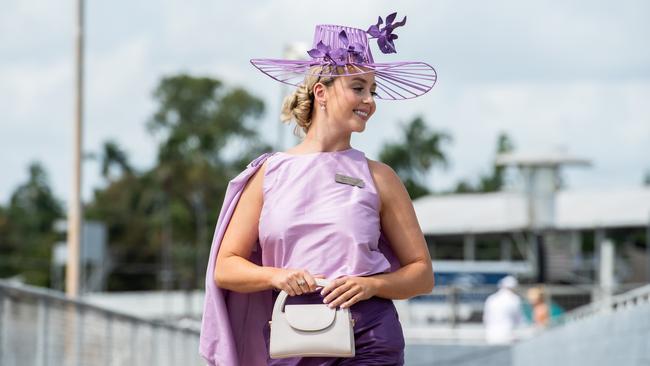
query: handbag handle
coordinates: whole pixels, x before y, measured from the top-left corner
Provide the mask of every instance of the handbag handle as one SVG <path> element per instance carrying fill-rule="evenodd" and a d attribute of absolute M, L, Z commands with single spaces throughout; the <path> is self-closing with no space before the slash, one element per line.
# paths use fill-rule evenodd
<path fill-rule="evenodd" d="M 273 309 L 273 314 L 278 314 L 282 312 L 287 298 L 288 297 L 288 293 L 286 291 L 282 290 L 276 299 Z M 330 282 L 329 280 L 325 279 L 315 278 L 315 281 L 318 287 L 323 287 L 327 286 Z"/>

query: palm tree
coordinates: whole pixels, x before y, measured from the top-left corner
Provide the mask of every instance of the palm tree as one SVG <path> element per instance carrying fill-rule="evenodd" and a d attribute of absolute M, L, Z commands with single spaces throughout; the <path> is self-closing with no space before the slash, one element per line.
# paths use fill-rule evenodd
<path fill-rule="evenodd" d="M 444 143 L 451 141 L 451 137 L 447 133 L 430 129 L 421 117 L 417 117 L 408 124 L 402 126 L 403 137 L 401 141 L 385 144 L 379 155 L 381 161 L 391 166 L 402 180 L 412 200 L 430 193 L 426 180 L 427 173 L 435 164 L 446 168 L 449 164 L 443 148 Z"/>
<path fill-rule="evenodd" d="M 504 175 L 505 171 L 503 166 L 496 165 L 496 162 L 493 166 L 493 171 L 491 176 L 484 176 L 480 178 L 478 190 L 480 192 L 492 192 L 499 191 L 502 187 L 504 183 Z M 505 132 L 501 132 L 498 137 L 497 142 L 497 148 L 496 155 L 513 152 L 515 148 L 514 144 L 510 137 Z"/>
<path fill-rule="evenodd" d="M 126 174 L 129 175 L 133 172 L 133 170 L 128 161 L 128 157 L 124 150 L 123 151 L 115 141 L 108 141 L 104 143 L 101 164 L 101 174 L 106 179 L 110 179 L 110 174 L 112 166 L 117 166 L 120 170 L 122 175 Z"/>
<path fill-rule="evenodd" d="M 477 184 L 472 184 L 464 180 L 459 181 L 456 185 L 455 189 L 450 192 L 453 193 L 467 193 L 490 192 L 495 192 L 501 190 L 504 184 L 505 167 L 494 164 L 492 166 L 492 172 L 484 175 L 479 176 Z M 501 132 L 497 139 L 496 155 L 513 152 L 515 148 L 514 144 L 510 137 L 505 132 Z"/>

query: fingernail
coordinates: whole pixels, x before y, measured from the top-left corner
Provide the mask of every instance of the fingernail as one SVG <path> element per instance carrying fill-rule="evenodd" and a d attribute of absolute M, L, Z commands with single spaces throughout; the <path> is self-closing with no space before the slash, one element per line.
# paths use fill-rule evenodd
<path fill-rule="evenodd" d="M 326 304 L 330 301 L 326 299 L 325 299 L 322 301 Z"/>

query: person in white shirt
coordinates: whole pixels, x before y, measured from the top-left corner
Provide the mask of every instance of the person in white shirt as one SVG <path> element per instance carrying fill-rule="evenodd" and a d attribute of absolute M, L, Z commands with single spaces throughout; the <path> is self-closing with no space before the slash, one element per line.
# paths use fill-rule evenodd
<path fill-rule="evenodd" d="M 522 323 L 521 298 L 513 291 L 518 286 L 518 282 L 513 276 L 507 276 L 500 280 L 498 284 L 499 290 L 487 298 L 484 308 L 483 319 L 485 327 L 486 341 L 490 344 L 510 344 L 515 340 L 514 329 Z"/>

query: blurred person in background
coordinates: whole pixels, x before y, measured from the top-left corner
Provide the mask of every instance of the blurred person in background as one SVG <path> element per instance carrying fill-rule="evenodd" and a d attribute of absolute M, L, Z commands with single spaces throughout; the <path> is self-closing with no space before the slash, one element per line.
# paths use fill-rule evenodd
<path fill-rule="evenodd" d="M 534 325 L 540 327 L 545 327 L 548 325 L 550 318 L 550 314 L 549 307 L 546 302 L 546 297 L 543 288 L 539 287 L 532 287 L 527 292 L 527 298 L 530 303 L 532 307 L 532 320 Z"/>
<path fill-rule="evenodd" d="M 511 344 L 515 339 L 515 330 L 522 322 L 522 303 L 520 297 L 514 292 L 519 282 L 512 276 L 506 276 L 499 281 L 498 286 L 498 291 L 488 297 L 485 303 L 483 317 L 483 322 L 485 327 L 486 341 L 490 344 Z"/>

